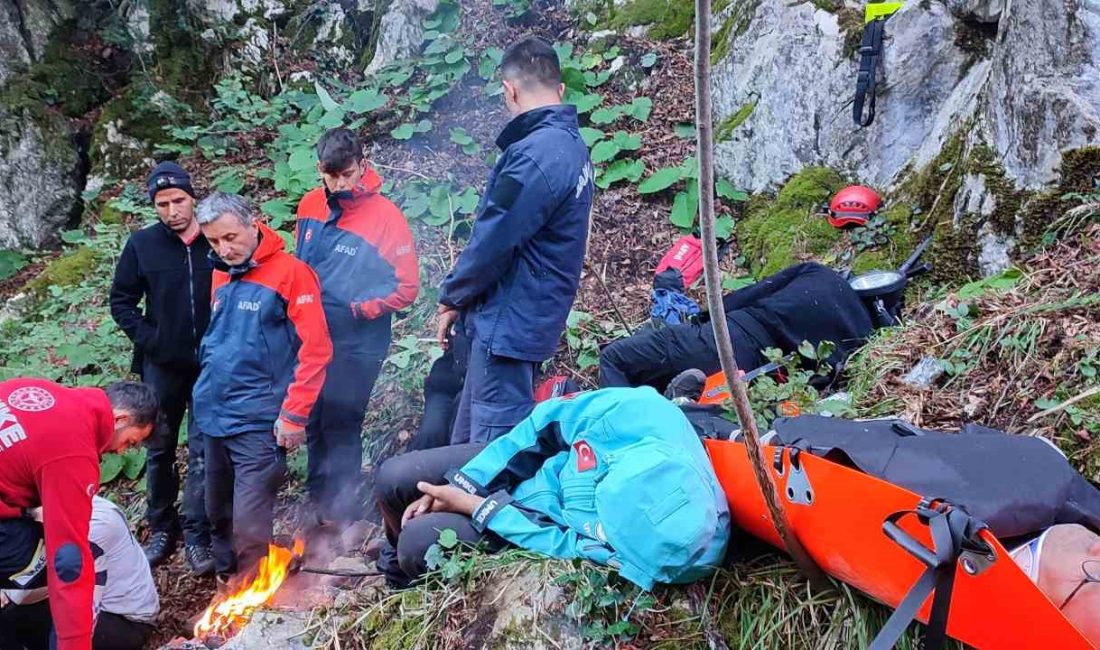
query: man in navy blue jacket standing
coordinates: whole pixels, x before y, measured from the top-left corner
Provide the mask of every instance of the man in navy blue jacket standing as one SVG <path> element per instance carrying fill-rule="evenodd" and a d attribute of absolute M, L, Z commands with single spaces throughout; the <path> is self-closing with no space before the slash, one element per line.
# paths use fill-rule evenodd
<path fill-rule="evenodd" d="M 503 152 L 491 173 L 468 244 L 444 280 L 439 295 L 437 336 L 444 347 L 452 326 L 464 327 L 471 346 L 465 382 L 451 440 L 452 444 L 490 441 L 506 433 L 532 411 L 534 378 L 539 364 L 554 354 L 578 288 L 584 258 L 593 191 L 593 168 L 579 129 L 575 106 L 561 104 L 564 88 L 557 54 L 547 42 L 530 36 L 513 44 L 503 55 L 500 67 L 506 106 L 513 118 L 495 141 Z"/>

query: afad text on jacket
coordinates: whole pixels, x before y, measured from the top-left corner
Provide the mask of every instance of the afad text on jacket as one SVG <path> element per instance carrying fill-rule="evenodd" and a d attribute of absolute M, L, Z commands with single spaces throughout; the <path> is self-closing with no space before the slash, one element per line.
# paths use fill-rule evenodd
<path fill-rule="evenodd" d="M 373 169 L 368 168 L 359 185 L 354 190 L 332 194 L 323 187 L 318 187 L 305 195 L 298 205 L 296 232 L 296 256 L 317 272 L 322 290 L 322 300 L 332 340 L 376 343 L 384 349 L 388 345 L 392 313 L 409 307 L 415 300 L 419 287 L 419 272 L 413 239 L 406 220 L 398 208 L 379 192 L 382 180 Z"/>
<path fill-rule="evenodd" d="M 333 353 L 321 304 L 321 293 L 315 273 L 304 263 L 285 252 L 282 238 L 266 225 L 260 224 L 260 242 L 249 263 L 232 268 L 215 259 L 211 322 L 200 350 L 202 369 L 193 394 L 197 425 L 209 436 L 225 436 L 272 429 L 277 417 L 304 427 L 324 381 L 326 367 Z"/>

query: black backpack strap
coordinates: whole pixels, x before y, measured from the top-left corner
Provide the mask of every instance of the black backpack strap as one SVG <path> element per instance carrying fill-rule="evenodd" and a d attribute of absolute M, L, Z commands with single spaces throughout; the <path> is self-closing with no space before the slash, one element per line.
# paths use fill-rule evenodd
<path fill-rule="evenodd" d="M 870 126 L 875 118 L 877 76 L 882 56 L 882 49 L 886 18 L 877 18 L 867 23 L 864 28 L 861 44 L 859 51 L 861 57 L 860 61 L 853 107 L 853 119 L 856 125 L 862 127 Z"/>
<path fill-rule="evenodd" d="M 968 540 L 982 527 L 963 510 L 935 500 L 923 499 L 915 510 L 902 511 L 891 514 L 883 524 L 884 533 L 927 567 L 869 646 L 870 650 L 887 650 L 895 645 L 915 618 L 922 604 L 930 593 L 934 594 L 923 646 L 924 650 L 937 650 L 942 648 L 947 638 L 946 632 L 958 560 Z M 919 520 L 930 528 L 933 544 L 930 550 L 898 526 L 897 522 L 911 514 L 915 514 Z"/>

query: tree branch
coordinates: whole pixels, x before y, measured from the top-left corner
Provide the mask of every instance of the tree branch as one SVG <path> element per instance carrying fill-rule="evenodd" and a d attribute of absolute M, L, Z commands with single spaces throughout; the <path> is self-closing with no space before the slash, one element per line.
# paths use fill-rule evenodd
<path fill-rule="evenodd" d="M 762 493 L 775 528 L 787 551 L 815 589 L 826 590 L 830 584 L 825 575 L 809 556 L 789 527 L 776 486 L 767 470 L 759 440 L 759 434 L 744 383 L 737 366 L 724 312 L 715 228 L 713 152 L 713 124 L 710 76 L 710 0 L 695 0 L 696 33 L 695 66 L 696 121 L 699 170 L 699 207 L 704 257 L 704 275 L 708 307 L 722 368 L 730 386 L 734 408 L 738 416 L 756 481 Z"/>

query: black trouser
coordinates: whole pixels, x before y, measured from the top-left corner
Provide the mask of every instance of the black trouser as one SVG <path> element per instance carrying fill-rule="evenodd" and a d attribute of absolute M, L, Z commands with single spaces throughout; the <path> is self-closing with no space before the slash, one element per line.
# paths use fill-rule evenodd
<path fill-rule="evenodd" d="M 460 541 L 470 544 L 484 541 L 493 552 L 507 545 L 505 541 L 492 533 L 482 534 L 474 528 L 468 516 L 451 513 L 434 513 L 422 515 L 411 520 L 401 529 L 401 519 L 407 506 L 422 496 L 416 486 L 419 481 L 440 485 L 445 483 L 444 475 L 448 470 L 460 467 L 485 448 L 484 444 L 472 443 L 406 453 L 389 459 L 381 466 L 375 481 L 374 494 L 384 521 L 385 532 L 389 546 L 383 549 L 378 561 L 378 567 L 385 575 L 391 586 L 402 588 L 408 586 L 429 570 L 424 554 L 437 542 L 441 530 L 452 529 Z"/>
<path fill-rule="evenodd" d="M 373 387 L 380 373 L 386 354 L 386 345 L 377 351 L 334 341 L 333 357 L 327 368 L 325 383 L 312 411 L 307 426 L 308 468 L 307 485 L 311 499 L 321 519 L 344 523 L 355 521 L 362 517 L 362 426 Z"/>
<path fill-rule="evenodd" d="M 272 539 L 274 511 L 277 491 L 285 478 L 286 454 L 284 449 L 276 445 L 273 432 L 269 430 L 222 437 L 206 435 L 206 505 L 211 524 L 211 532 L 216 571 L 220 574 L 249 569 L 267 553 L 267 546 Z"/>
<path fill-rule="evenodd" d="M 662 391 L 669 381 L 682 371 L 695 368 L 709 375 L 721 370 L 712 325 L 691 323 L 648 329 L 612 343 L 600 352 L 600 387 L 650 386 Z M 733 321 L 727 320 L 738 366 L 746 371 L 759 367 L 766 361 L 760 351 L 773 342 L 758 342 Z"/>
<path fill-rule="evenodd" d="M 0 610 L 0 650 L 45 650 L 50 647 L 53 623 L 48 600 L 28 605 L 11 605 Z M 141 650 L 154 631 L 154 627 L 144 623 L 135 622 L 118 615 L 100 611 L 96 621 L 92 642 L 92 650 Z"/>
<path fill-rule="evenodd" d="M 181 522 L 176 509 L 176 501 L 179 490 L 179 476 L 176 466 L 176 454 L 180 427 L 187 411 L 187 437 L 188 459 L 182 499 L 182 527 L 186 544 L 191 545 L 209 545 L 210 535 L 204 500 L 204 447 L 203 436 L 194 423 L 190 407 L 193 386 L 198 376 L 198 369 L 182 370 L 160 366 L 146 359 L 143 365 L 142 380 L 156 392 L 163 416 L 147 443 L 147 520 L 152 532 L 176 532 L 181 528 Z"/>

